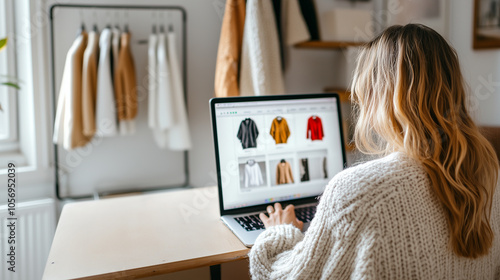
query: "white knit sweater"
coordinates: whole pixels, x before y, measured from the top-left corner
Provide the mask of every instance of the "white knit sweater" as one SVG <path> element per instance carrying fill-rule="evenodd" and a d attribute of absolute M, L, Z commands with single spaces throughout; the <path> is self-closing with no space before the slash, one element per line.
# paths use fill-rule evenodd
<path fill-rule="evenodd" d="M 292 225 L 282 225 L 270 227 L 259 236 L 249 255 L 250 261 L 250 272 L 254 279 L 500 279 L 500 195 L 497 190 L 493 199 L 493 209 L 491 215 L 491 225 L 495 235 L 494 243 L 488 256 L 473 260 L 455 255 L 449 245 L 450 234 L 442 207 L 430 187 L 430 181 L 420 164 L 401 153 L 395 153 L 386 157 L 359 165 L 345 170 L 331 180 L 320 200 L 316 215 L 305 235 Z"/>

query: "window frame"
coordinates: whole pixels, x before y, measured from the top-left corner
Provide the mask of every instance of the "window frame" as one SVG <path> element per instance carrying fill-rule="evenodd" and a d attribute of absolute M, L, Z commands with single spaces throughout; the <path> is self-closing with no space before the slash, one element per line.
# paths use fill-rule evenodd
<path fill-rule="evenodd" d="M 0 153 L 12 152 L 19 150 L 18 132 L 17 97 L 17 89 L 3 85 L 0 85 L 0 101 L 3 111 L 0 112 Z M 14 78 L 17 77 L 16 64 L 16 59 L 14 33 L 14 27 L 12 15 L 14 10 L 11 1 L 2 1 L 0 4 L 0 38 L 9 37 L 7 47 L 0 52 L 0 75 L 7 75 Z M 2 114 L 7 117 L 2 118 Z M 5 130 L 2 132 L 2 127 Z M 0 168 L 2 165 L 0 162 Z"/>
<path fill-rule="evenodd" d="M 18 104 L 17 111 L 18 129 L 17 133 L 18 137 L 19 149 L 11 152 L 0 152 L 0 182 L 7 182 L 7 169 L 1 166 L 5 163 L 12 162 L 16 163 L 16 174 L 19 179 L 18 200 L 23 201 L 45 197 L 54 197 L 54 172 L 51 139 L 52 115 L 50 99 L 50 57 L 48 35 L 48 26 L 49 19 L 46 12 L 47 0 L 34 1 L 26 0 L 4 0 L 10 3 L 13 13 L 9 15 L 13 23 L 15 50 L 17 77 L 22 83 L 21 88 L 16 95 Z M 6 192 L 0 192 L 0 206 L 7 200 Z"/>

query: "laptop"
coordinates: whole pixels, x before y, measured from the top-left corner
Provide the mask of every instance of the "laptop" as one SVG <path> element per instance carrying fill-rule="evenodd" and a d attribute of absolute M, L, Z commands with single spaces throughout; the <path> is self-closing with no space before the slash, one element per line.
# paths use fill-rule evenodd
<path fill-rule="evenodd" d="M 339 96 L 334 93 L 238 97 L 214 98 L 210 100 L 211 115 L 215 148 L 220 214 L 223 222 L 246 246 L 251 247 L 260 233 L 264 231 L 264 226 L 259 217 L 260 213 L 265 212 L 267 206 L 279 202 L 285 207 L 289 204 L 293 204 L 298 218 L 305 223 L 302 231 L 306 231 L 314 215 L 318 200 L 329 180 L 346 166 L 346 160 L 343 136 Z"/>

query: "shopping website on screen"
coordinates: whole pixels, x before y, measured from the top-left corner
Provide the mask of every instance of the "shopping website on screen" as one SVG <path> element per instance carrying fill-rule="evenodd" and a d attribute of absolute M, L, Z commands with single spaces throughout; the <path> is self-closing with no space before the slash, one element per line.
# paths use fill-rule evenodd
<path fill-rule="evenodd" d="M 307 197 L 316 196 L 322 193 L 330 178 L 343 169 L 342 145 L 336 101 L 336 98 L 313 98 L 311 99 L 223 103 L 215 104 L 215 109 L 221 178 L 225 210 L 230 209 Z"/>

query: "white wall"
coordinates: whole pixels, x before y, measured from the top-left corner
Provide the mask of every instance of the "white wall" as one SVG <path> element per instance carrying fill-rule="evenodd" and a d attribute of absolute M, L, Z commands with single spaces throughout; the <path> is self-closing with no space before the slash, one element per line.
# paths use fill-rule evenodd
<path fill-rule="evenodd" d="M 457 51 L 459 56 L 462 69 L 465 78 L 471 89 L 472 106 L 472 110 L 477 122 L 482 125 L 500 125 L 500 49 L 496 50 L 472 50 L 472 43 L 473 1 L 467 0 L 450 0 L 450 41 Z"/>
<path fill-rule="evenodd" d="M 225 0 L 215 0 L 211 1 L 201 0 L 149 0 L 140 2 L 145 5 L 180 5 L 186 8 L 188 17 L 188 95 L 189 117 L 193 142 L 193 148 L 190 154 L 190 181 L 194 186 L 215 185 L 215 169 L 213 145 L 209 118 L 208 101 L 213 95 L 213 86 L 215 63 Z M 464 0 L 452 0 L 450 4 L 450 26 L 449 37 L 451 42 L 458 52 L 460 57 L 464 74 L 473 92 L 477 92 L 474 99 L 479 102 L 479 107 L 475 107 L 474 114 L 481 124 L 500 124 L 500 119 L 497 108 L 500 104 L 499 90 L 500 82 L 500 51 L 472 51 L 472 1 Z M 324 86 L 330 85 L 346 86 L 348 78 L 344 70 L 345 66 L 345 55 L 342 51 L 297 49 L 290 48 L 291 59 L 285 73 L 286 87 L 288 92 L 292 93 L 301 92 L 321 92 Z M 138 4 L 133 0 L 104 0 L 100 1 L 64 1 L 68 3 L 131 5 Z M 317 0 L 318 6 L 323 9 L 328 9 L 332 7 L 331 0 Z M 488 81 L 491 74 L 494 84 L 490 85 L 484 85 L 484 81 Z M 54 3 L 63 1 L 49 1 L 48 5 Z M 340 2 L 342 7 L 348 5 Z"/>
<path fill-rule="evenodd" d="M 209 99 L 213 97 L 213 87 L 215 63 L 225 0 L 208 1 L 204 0 L 172 0 L 168 1 L 150 0 L 139 3 L 145 5 L 181 5 L 187 10 L 188 40 L 187 52 L 188 60 L 188 98 L 189 118 L 193 143 L 193 147 L 189 157 L 190 181 L 193 186 L 215 185 L 215 162 L 208 103 Z M 291 58 L 286 75 L 286 84 L 289 92 L 321 92 L 324 86 L 334 85 L 335 75 L 341 80 L 345 79 L 342 69 L 342 63 L 336 64 L 337 57 L 341 57 L 343 53 L 327 50 L 320 51 L 314 50 L 300 50 L 292 49 Z M 69 4 L 90 4 L 133 5 L 138 3 L 132 0 L 104 0 L 102 1 L 63 1 Z M 62 1 L 48 1 L 47 6 Z M 145 37 L 146 35 L 137 34 L 136 37 Z M 87 13 L 86 16 L 90 17 L 93 15 Z M 147 57 L 145 52 L 143 60 Z M 75 29 L 74 26 L 68 28 Z"/>

